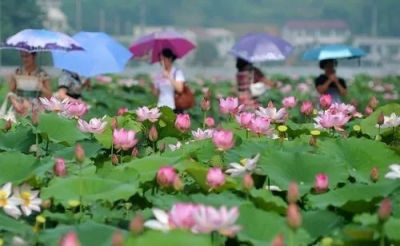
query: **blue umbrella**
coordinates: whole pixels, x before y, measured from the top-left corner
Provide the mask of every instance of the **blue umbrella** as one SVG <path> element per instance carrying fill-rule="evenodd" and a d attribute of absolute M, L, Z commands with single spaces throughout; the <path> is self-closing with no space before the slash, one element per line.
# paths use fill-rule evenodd
<path fill-rule="evenodd" d="M 287 42 L 279 37 L 273 36 L 267 33 L 251 33 L 239 39 L 229 52 L 231 54 L 252 63 L 256 62 L 273 61 L 280 61 L 285 59 L 292 53 L 293 47 Z"/>
<path fill-rule="evenodd" d="M 85 49 L 85 51 L 69 53 L 52 52 L 53 61 L 55 67 L 77 73 L 82 76 L 89 77 L 109 73 L 117 73 L 122 71 L 125 67 L 128 61 L 132 58 L 133 54 L 126 48 L 106 34 L 101 32 L 81 32 L 71 37 L 75 40 Z"/>
<path fill-rule="evenodd" d="M 316 48 L 308 51 L 303 54 L 302 59 L 307 61 L 318 60 L 332 59 L 351 58 L 358 58 L 366 55 L 366 52 L 361 49 L 346 45 L 336 44 L 338 45 L 328 45 Z"/>

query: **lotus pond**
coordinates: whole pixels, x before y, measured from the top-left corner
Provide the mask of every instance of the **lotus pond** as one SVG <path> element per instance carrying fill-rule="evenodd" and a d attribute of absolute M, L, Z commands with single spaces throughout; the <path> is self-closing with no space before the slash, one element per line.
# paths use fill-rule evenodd
<path fill-rule="evenodd" d="M 155 100 L 150 94 L 147 75 L 140 75 L 135 78 L 101 77 L 83 96 L 91 109 L 77 103 L 43 100 L 47 113 L 18 119 L 17 123 L 0 119 L 0 245 L 90 245 L 107 246 L 190 245 L 194 246 L 247 245 L 262 246 L 299 245 L 400 245 L 400 161 L 400 107 L 398 96 L 400 79 L 396 77 L 374 78 L 361 75 L 349 82 L 347 104 L 333 104 L 315 94 L 311 79 L 279 76 L 273 77 L 280 85 L 262 98 L 263 106 L 254 113 L 243 112 L 234 95 L 230 81 L 208 80 L 199 79 L 190 84 L 197 97 L 197 105 L 186 115 L 177 116 L 168 108 L 154 108 Z M 7 88 L 4 84 L 0 89 L 2 96 Z"/>

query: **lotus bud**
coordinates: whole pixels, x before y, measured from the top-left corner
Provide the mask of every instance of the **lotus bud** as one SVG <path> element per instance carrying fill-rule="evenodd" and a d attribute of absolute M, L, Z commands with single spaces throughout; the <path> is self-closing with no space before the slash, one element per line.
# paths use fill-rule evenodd
<path fill-rule="evenodd" d="M 316 146 L 317 144 L 317 138 L 315 136 L 311 136 L 309 143 L 310 146 Z"/>
<path fill-rule="evenodd" d="M 80 144 L 76 144 L 75 147 L 75 158 L 79 163 L 83 163 L 85 159 L 85 152 L 81 145 Z"/>
<path fill-rule="evenodd" d="M 77 234 L 73 231 L 71 231 L 66 234 L 66 235 L 62 237 L 60 242 L 59 245 L 62 246 L 81 246 Z"/>
<path fill-rule="evenodd" d="M 116 117 L 112 119 L 112 122 L 111 126 L 112 130 L 119 128 L 118 127 L 118 121 Z"/>
<path fill-rule="evenodd" d="M 377 122 L 378 125 L 380 125 L 384 124 L 384 115 L 382 111 L 379 115 Z"/>
<path fill-rule="evenodd" d="M 291 182 L 287 193 L 287 199 L 289 203 L 296 203 L 299 198 L 299 192 L 298 187 L 296 182 Z"/>
<path fill-rule="evenodd" d="M 387 220 L 391 215 L 392 212 L 392 208 L 391 203 L 389 198 L 387 198 L 383 200 L 379 208 L 378 213 L 378 217 L 381 222 L 383 222 Z"/>
<path fill-rule="evenodd" d="M 242 183 L 244 188 L 247 190 L 251 190 L 254 186 L 254 181 L 250 173 L 246 173 L 244 176 Z"/>
<path fill-rule="evenodd" d="M 112 160 L 112 164 L 117 165 L 119 164 L 119 159 L 117 155 L 113 154 L 111 160 Z"/>
<path fill-rule="evenodd" d="M 47 209 L 51 207 L 52 203 L 50 199 L 47 199 L 42 201 L 41 206 L 42 208 Z"/>
<path fill-rule="evenodd" d="M 31 119 L 33 125 L 35 126 L 37 125 L 39 121 L 36 109 L 35 111 L 32 112 Z"/>
<path fill-rule="evenodd" d="M 205 98 L 203 98 L 201 102 L 201 108 L 203 112 L 205 112 L 209 111 L 211 106 L 210 105 L 210 101 Z"/>
<path fill-rule="evenodd" d="M 182 182 L 182 181 L 178 175 L 176 175 L 173 181 L 173 186 L 176 191 L 182 191 L 184 187 L 183 183 Z"/>
<path fill-rule="evenodd" d="M 137 157 L 139 153 L 138 149 L 136 147 L 134 148 L 133 149 L 131 153 L 132 158 L 133 157 Z"/>
<path fill-rule="evenodd" d="M 204 94 L 204 99 L 208 101 L 211 99 L 211 91 L 209 88 Z"/>
<path fill-rule="evenodd" d="M 122 232 L 119 230 L 118 230 L 113 234 L 112 241 L 112 246 L 123 246 L 124 244 L 124 238 Z"/>
<path fill-rule="evenodd" d="M 129 227 L 130 230 L 133 235 L 139 235 L 143 230 L 143 223 L 144 225 L 143 217 L 139 214 L 137 214 L 131 221 Z"/>
<path fill-rule="evenodd" d="M 370 173 L 370 177 L 371 181 L 375 182 L 374 183 L 378 181 L 379 177 L 379 172 L 377 168 L 375 167 L 373 167 Z"/>
<path fill-rule="evenodd" d="M 11 120 L 7 120 L 6 124 L 5 125 L 5 130 L 8 131 L 12 128 L 12 124 Z"/>
<path fill-rule="evenodd" d="M 374 96 L 370 99 L 369 106 L 370 107 L 373 109 L 376 109 L 378 106 L 379 102 L 375 96 Z"/>
<path fill-rule="evenodd" d="M 164 143 L 162 143 L 159 148 L 159 150 L 161 153 L 165 152 L 166 146 L 166 144 Z"/>
<path fill-rule="evenodd" d="M 154 123 L 150 129 L 149 133 L 149 137 L 148 135 L 150 141 L 152 142 L 156 142 L 158 139 L 158 133 L 156 127 L 155 128 Z"/>
<path fill-rule="evenodd" d="M 270 245 L 273 246 L 285 246 L 284 237 L 285 236 L 281 233 L 282 234 L 277 235 L 273 240 Z"/>
<path fill-rule="evenodd" d="M 290 204 L 289 204 L 286 217 L 288 226 L 293 230 L 297 230 L 301 225 L 302 221 L 301 215 L 296 204 L 292 203 Z"/>
<path fill-rule="evenodd" d="M 65 160 L 62 158 L 56 158 L 56 161 L 53 167 L 53 171 L 54 175 L 62 177 L 67 175 L 67 170 Z"/>

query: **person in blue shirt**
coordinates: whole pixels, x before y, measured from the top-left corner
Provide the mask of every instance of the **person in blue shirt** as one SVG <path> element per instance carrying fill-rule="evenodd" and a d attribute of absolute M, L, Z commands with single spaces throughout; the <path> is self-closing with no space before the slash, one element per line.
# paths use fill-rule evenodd
<path fill-rule="evenodd" d="M 327 94 L 332 95 L 332 102 L 342 103 L 342 97 L 346 95 L 347 91 L 347 86 L 345 80 L 341 78 L 336 75 L 337 60 L 333 59 L 329 59 L 325 60 L 320 60 L 319 67 L 325 72 L 315 79 L 315 85 L 317 90 L 320 95 Z"/>

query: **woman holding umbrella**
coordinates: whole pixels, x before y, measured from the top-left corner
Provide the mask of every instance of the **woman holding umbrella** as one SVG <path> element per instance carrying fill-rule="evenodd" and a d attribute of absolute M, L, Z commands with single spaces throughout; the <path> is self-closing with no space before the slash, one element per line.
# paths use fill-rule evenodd
<path fill-rule="evenodd" d="M 9 101 L 11 102 L 16 113 L 24 116 L 33 111 L 40 110 L 40 103 L 38 99 L 39 97 L 43 97 L 50 98 L 52 95 L 52 90 L 48 75 L 44 70 L 37 66 L 35 61 L 37 56 L 37 52 L 31 52 L 21 51 L 20 54 L 23 64 L 22 68 L 17 68 L 14 74 L 11 79 L 10 86 Z"/>
<path fill-rule="evenodd" d="M 336 72 L 337 60 L 333 59 L 327 59 L 319 61 L 319 67 L 324 70 L 323 74 L 316 78 L 315 83 L 316 88 L 319 94 L 323 95 L 324 94 L 329 94 L 332 98 L 332 102 L 342 103 L 341 97 L 346 95 L 347 91 L 347 86 L 345 80 L 341 78 L 337 77 Z"/>
<path fill-rule="evenodd" d="M 163 106 L 167 106 L 173 109 L 176 114 L 182 113 L 182 110 L 176 109 L 175 100 L 175 92 L 180 93 L 183 91 L 184 87 L 185 79 L 182 71 L 174 67 L 173 64 L 177 57 L 172 51 L 171 49 L 167 48 L 161 51 L 160 56 L 160 62 L 163 68 L 162 74 L 158 75 L 155 80 L 151 85 L 151 89 L 154 96 L 158 97 L 158 101 L 157 106 L 159 107 Z"/>

